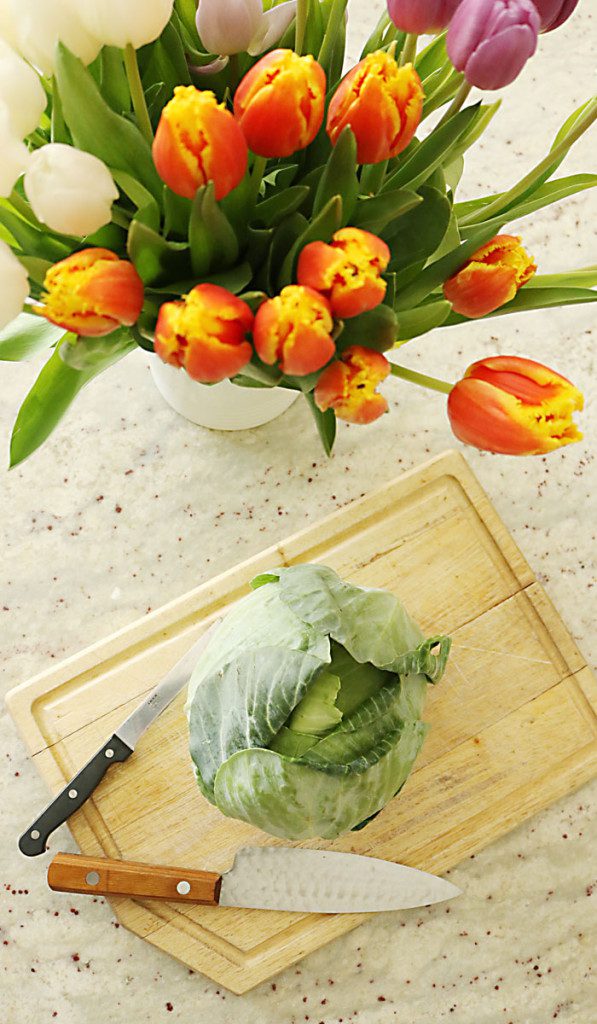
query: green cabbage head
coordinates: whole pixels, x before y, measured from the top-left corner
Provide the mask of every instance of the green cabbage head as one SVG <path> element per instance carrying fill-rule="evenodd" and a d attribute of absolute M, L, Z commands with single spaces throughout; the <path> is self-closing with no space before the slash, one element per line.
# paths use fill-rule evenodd
<path fill-rule="evenodd" d="M 307 564 L 273 570 L 252 580 L 253 591 L 235 605 L 214 634 L 191 678 L 187 708 L 190 732 L 190 750 L 201 792 L 224 814 L 286 839 L 333 838 L 348 830 L 362 827 L 403 787 L 428 729 L 421 720 L 428 682 L 436 682 L 444 671 L 451 641 L 446 637 L 425 638 L 397 598 L 385 591 L 350 585 L 325 566 Z"/>

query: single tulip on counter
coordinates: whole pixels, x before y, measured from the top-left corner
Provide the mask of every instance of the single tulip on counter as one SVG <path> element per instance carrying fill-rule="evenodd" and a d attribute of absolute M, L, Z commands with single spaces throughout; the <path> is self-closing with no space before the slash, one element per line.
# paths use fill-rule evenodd
<path fill-rule="evenodd" d="M 89 248 L 73 254 L 50 268 L 45 277 L 41 305 L 35 308 L 37 312 L 53 323 L 83 337 L 99 337 L 110 333 L 121 325 L 130 326 L 136 322 L 140 314 L 144 299 L 143 284 L 133 265 L 109 250 L 101 248 Z"/>
<path fill-rule="evenodd" d="M 264 302 L 257 311 L 253 336 L 256 351 L 262 361 L 270 365 L 277 363 L 283 373 L 293 376 L 303 376 L 319 370 L 331 359 L 335 351 L 335 344 L 331 336 L 333 328 L 333 317 L 329 304 L 325 298 L 311 288 L 293 285 L 284 288 L 279 295 Z"/>
<path fill-rule="evenodd" d="M 326 81 L 324 70 L 312 56 L 300 56 L 288 49 L 278 49 L 270 52 L 255 64 L 243 78 L 234 95 L 234 114 L 253 153 L 269 158 L 289 156 L 309 145 L 316 136 L 323 121 Z"/>
<path fill-rule="evenodd" d="M 252 347 L 246 336 L 253 326 L 253 313 L 247 304 L 221 286 L 205 283 L 197 286 L 180 300 L 164 303 L 160 309 L 155 331 L 155 352 L 163 361 L 177 367 L 183 367 L 191 378 L 202 383 L 216 383 L 239 373 L 252 357 Z"/>
<path fill-rule="evenodd" d="M 572 419 L 573 412 L 583 409 L 583 395 L 571 382 L 546 366 L 531 360 L 512 356 L 499 356 L 475 362 L 467 371 L 464 378 L 455 385 L 448 397 L 448 412 L 453 432 L 460 441 L 483 450 L 510 455 L 545 454 L 583 438 Z"/>
<path fill-rule="evenodd" d="M 449 57 L 456 69 L 463 72 L 468 83 L 481 89 L 494 90 L 508 85 L 517 78 L 527 61 L 534 53 L 537 47 L 540 19 L 535 3 L 530 0 L 462 0 L 449 26 L 446 43 Z"/>
<path fill-rule="evenodd" d="M 357 161 L 362 164 L 374 164 L 396 156 L 409 145 L 420 123 L 424 96 L 420 78 L 411 63 L 400 68 L 392 56 L 382 50 L 366 56 L 343 79 L 332 97 L 328 111 L 327 132 L 334 146 L 345 127 L 349 126 L 355 135 L 357 146 Z"/>
<path fill-rule="evenodd" d="M 345 421 L 357 424 L 369 424 L 388 411 L 388 404 L 385 398 L 376 392 L 376 388 L 390 373 L 390 364 L 382 353 L 356 345 L 345 350 L 340 359 L 326 368 L 320 377 L 314 392 L 315 402 L 321 411 L 333 409 L 337 417 Z"/>
<path fill-rule="evenodd" d="M 464 266 L 451 278 L 444 283 L 444 296 L 452 304 L 454 311 L 469 318 L 477 318 L 487 315 L 513 299 L 520 288 L 530 280 L 537 268 L 533 260 L 522 247 L 520 238 L 508 235 L 498 235 L 479 249 Z"/>
<path fill-rule="evenodd" d="M 461 0 L 387 0 L 388 13 L 394 24 L 401 30 L 409 33 L 424 34 L 434 34 L 446 27 L 459 4 Z"/>
<path fill-rule="evenodd" d="M 57 143 L 49 143 L 34 151 L 25 174 L 24 187 L 33 211 L 39 221 L 57 232 L 83 237 L 93 233 L 111 221 L 113 203 L 119 195 L 108 167 L 94 155 L 71 146 Z"/>
<path fill-rule="evenodd" d="M 200 187 L 213 180 L 216 200 L 222 199 L 240 183 L 247 169 L 248 153 L 244 137 L 231 113 L 216 98 L 213 92 L 197 89 L 193 86 L 176 86 L 172 100 L 163 108 L 153 144 L 153 159 L 160 178 L 177 194 L 192 199 Z"/>
<path fill-rule="evenodd" d="M 330 303 L 334 316 L 344 319 L 359 315 L 374 308 L 384 300 L 387 286 L 381 275 L 386 269 L 390 259 L 390 250 L 384 241 L 369 232 L 353 227 L 346 227 L 334 233 L 330 244 L 320 241 L 309 243 L 300 254 L 297 271 L 297 283 L 313 288 L 325 295 Z"/>
<path fill-rule="evenodd" d="M 561 26 L 571 15 L 577 7 L 578 0 L 534 0 L 535 5 L 539 13 L 541 21 L 541 32 L 546 32 L 551 31 Z"/>
<path fill-rule="evenodd" d="M 14 320 L 22 311 L 25 302 L 29 295 L 29 284 L 27 271 L 4 241 L 0 240 L 0 331 Z"/>

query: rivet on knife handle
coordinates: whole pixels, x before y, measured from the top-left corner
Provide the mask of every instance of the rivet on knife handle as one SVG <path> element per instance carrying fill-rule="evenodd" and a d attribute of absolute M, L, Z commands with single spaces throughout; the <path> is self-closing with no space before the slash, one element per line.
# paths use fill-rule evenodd
<path fill-rule="evenodd" d="M 217 873 L 192 869 L 150 865 L 141 863 L 58 853 L 48 867 L 48 884 L 54 891 L 150 898 L 218 906 L 221 883 L 221 875 Z"/>
<path fill-rule="evenodd" d="M 66 821 L 89 797 L 113 763 L 125 761 L 134 751 L 114 734 L 45 809 L 38 818 L 19 839 L 19 848 L 26 856 L 36 856 L 44 852 L 47 840 L 53 831 Z"/>

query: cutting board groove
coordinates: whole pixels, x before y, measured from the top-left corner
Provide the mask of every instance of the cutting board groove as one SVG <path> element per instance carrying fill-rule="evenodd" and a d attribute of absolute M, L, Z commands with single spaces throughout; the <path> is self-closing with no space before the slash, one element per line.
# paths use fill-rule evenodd
<path fill-rule="evenodd" d="M 321 560 L 355 583 L 395 590 L 427 632 L 450 632 L 454 649 L 444 680 L 430 690 L 426 716 L 432 728 L 405 790 L 367 828 L 330 843 L 306 844 L 382 857 L 440 873 L 597 774 L 597 683 L 573 640 L 463 458 L 452 451 L 429 462 L 244 563 L 12 691 L 6 701 L 38 769 L 53 793 L 59 790 L 202 631 L 246 591 L 251 576 L 277 565 Z M 241 845 L 279 843 L 245 824 L 227 819 L 203 799 L 195 784 L 188 755 L 183 694 L 140 741 L 133 759 L 112 769 L 92 799 L 69 822 L 83 853 L 224 871 Z M 363 915 L 323 916 L 207 908 L 117 897 L 110 900 L 118 919 L 135 933 L 236 993 L 243 993 L 360 923 Z"/>

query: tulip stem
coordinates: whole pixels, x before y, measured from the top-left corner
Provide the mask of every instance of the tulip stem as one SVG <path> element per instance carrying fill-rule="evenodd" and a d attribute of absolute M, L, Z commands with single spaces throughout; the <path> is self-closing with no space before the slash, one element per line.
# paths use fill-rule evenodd
<path fill-rule="evenodd" d="M 421 374 L 413 370 L 391 363 L 391 374 L 402 379 L 418 385 L 441 393 L 448 394 L 452 391 L 454 385 L 450 383 L 431 376 Z"/>
<path fill-rule="evenodd" d="M 309 8 L 310 5 L 309 0 L 298 0 L 296 10 L 295 33 L 295 50 L 298 55 L 302 55 L 305 39 L 306 30 Z"/>
<path fill-rule="evenodd" d="M 267 158 L 262 156 L 256 156 L 254 162 L 250 178 L 250 190 L 249 209 L 252 209 L 256 203 L 258 198 L 263 177 L 267 164 Z"/>
<path fill-rule="evenodd" d="M 153 131 L 146 102 L 138 64 L 136 51 L 132 44 L 127 44 L 124 50 L 124 62 L 133 106 L 139 127 L 151 147 L 153 140 Z"/>
<path fill-rule="evenodd" d="M 565 156 L 574 143 L 580 138 L 597 119 L 597 97 L 588 103 L 584 114 L 580 116 L 573 127 L 564 137 L 534 168 L 509 190 L 497 197 L 494 201 L 465 217 L 460 221 L 460 225 L 467 225 L 483 222 L 499 214 L 507 208 L 541 178 L 544 173 L 548 171 L 547 178 L 551 176 L 550 166 Z"/>
<path fill-rule="evenodd" d="M 472 86 L 465 79 L 461 84 L 453 99 L 453 101 L 435 127 L 437 128 L 441 127 L 456 114 L 459 112 L 472 90 Z"/>
<path fill-rule="evenodd" d="M 403 66 L 409 63 L 414 63 L 417 49 L 418 35 L 415 33 L 407 33 L 401 53 L 400 58 L 400 66 Z"/>

